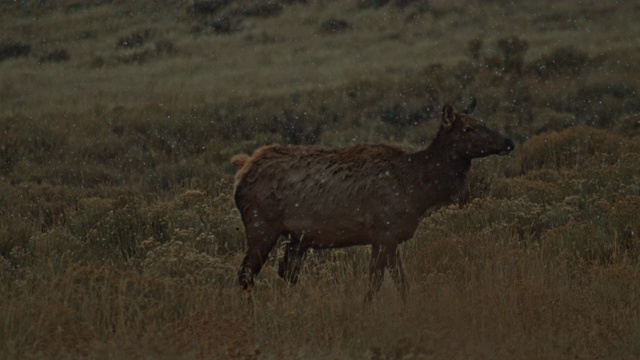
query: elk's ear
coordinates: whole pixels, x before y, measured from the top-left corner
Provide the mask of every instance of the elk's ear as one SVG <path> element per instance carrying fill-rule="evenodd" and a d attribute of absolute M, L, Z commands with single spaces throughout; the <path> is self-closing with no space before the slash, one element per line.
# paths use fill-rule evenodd
<path fill-rule="evenodd" d="M 477 99 L 474 97 L 473 97 L 471 102 L 467 107 L 464 112 L 467 114 L 472 114 L 474 111 L 476 107 L 477 103 Z"/>
<path fill-rule="evenodd" d="M 450 126 L 453 122 L 455 119 L 455 112 L 453 108 L 449 105 L 445 105 L 443 109 L 443 117 L 442 121 L 445 126 Z"/>

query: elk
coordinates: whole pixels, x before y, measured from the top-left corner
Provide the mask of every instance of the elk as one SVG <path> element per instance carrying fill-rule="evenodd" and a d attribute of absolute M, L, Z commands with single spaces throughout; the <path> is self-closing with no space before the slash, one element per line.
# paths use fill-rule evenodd
<path fill-rule="evenodd" d="M 451 203 L 454 195 L 462 188 L 473 159 L 495 154 L 506 155 L 515 149 L 513 141 L 490 129 L 471 115 L 477 103 L 474 98 L 464 112 L 456 112 L 449 104 L 443 107 L 442 122 L 435 138 L 427 148 L 416 152 L 408 152 L 390 145 L 360 145 L 342 148 L 333 148 L 317 146 L 265 146 L 258 149 L 250 156 L 246 154 L 235 155 L 231 161 L 236 167 L 234 198 L 246 231 L 247 249 L 238 273 L 240 285 L 245 289 L 253 286 L 254 279 L 281 235 L 290 238 L 277 274 L 290 283 L 296 283 L 306 251 L 311 248 L 335 248 L 359 245 L 372 245 L 369 271 L 370 283 L 365 300 L 370 301 L 381 286 L 387 268 L 404 300 L 408 291 L 398 246 L 411 238 L 425 213 Z"/>

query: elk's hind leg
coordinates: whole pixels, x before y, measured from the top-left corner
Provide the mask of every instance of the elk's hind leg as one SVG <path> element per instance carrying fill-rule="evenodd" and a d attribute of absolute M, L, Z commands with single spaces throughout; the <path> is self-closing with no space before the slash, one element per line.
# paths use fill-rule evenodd
<path fill-rule="evenodd" d="M 370 265 L 370 286 L 365 298 L 365 302 L 371 301 L 382 285 L 385 269 L 388 269 L 393 279 L 401 294 L 403 301 L 406 300 L 407 289 L 403 267 L 399 256 L 399 252 L 396 245 L 381 245 L 373 244 L 372 247 Z"/>
<path fill-rule="evenodd" d="M 404 270 L 402 262 L 400 255 L 399 249 L 396 248 L 393 255 L 389 254 L 388 262 L 387 267 L 394 282 L 396 286 L 400 293 L 402 300 L 406 302 L 408 291 L 408 285 L 406 281 L 405 276 Z"/>
<path fill-rule="evenodd" d="M 300 240 L 291 236 L 290 240 L 286 245 L 284 257 L 280 264 L 278 273 L 281 278 L 293 284 L 297 283 L 299 273 L 303 263 L 305 255 L 309 247 L 301 243 Z"/>
<path fill-rule="evenodd" d="M 257 275 L 266 261 L 270 252 L 280 236 L 279 232 L 272 229 L 263 223 L 256 223 L 249 225 L 245 225 L 247 244 L 247 250 L 238 272 L 239 284 L 245 289 L 253 286 L 255 274 Z"/>
<path fill-rule="evenodd" d="M 371 248 L 371 256 L 369 266 L 370 283 L 369 288 L 365 297 L 365 302 L 370 302 L 381 287 L 384 275 L 384 271 L 386 266 L 386 257 L 382 255 L 384 251 L 381 251 L 382 246 L 377 244 L 373 244 Z"/>

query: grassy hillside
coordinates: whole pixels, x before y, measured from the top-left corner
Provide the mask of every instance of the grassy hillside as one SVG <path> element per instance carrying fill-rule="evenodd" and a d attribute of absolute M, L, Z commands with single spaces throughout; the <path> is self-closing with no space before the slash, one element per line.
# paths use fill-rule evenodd
<path fill-rule="evenodd" d="M 506 1 L 485 2 L 370 0 L 328 1 L 51 1 L 4 2 L 0 8 L 0 259 L 0 358 L 353 358 L 357 359 L 444 358 L 638 358 L 640 354 L 640 57 L 638 45 L 640 6 L 632 2 Z M 369 306 L 361 303 L 367 286 L 368 247 L 311 253 L 295 288 L 279 280 L 275 265 L 283 250 L 277 250 L 258 277 L 250 299 L 237 285 L 236 272 L 244 252 L 243 226 L 232 201 L 232 155 L 269 143 L 343 145 L 386 142 L 418 150 L 434 137 L 445 102 L 462 109 L 472 95 L 478 97 L 478 117 L 518 142 L 512 156 L 475 160 L 467 188 L 456 203 L 425 218 L 412 240 L 400 246 L 412 292 L 404 305 L 390 282 Z"/>

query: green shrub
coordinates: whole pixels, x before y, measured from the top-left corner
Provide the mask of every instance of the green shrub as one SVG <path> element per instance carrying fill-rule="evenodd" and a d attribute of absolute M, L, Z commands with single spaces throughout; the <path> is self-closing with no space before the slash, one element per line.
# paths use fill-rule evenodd
<path fill-rule="evenodd" d="M 19 42 L 4 42 L 0 44 L 0 62 L 1 62 L 7 59 L 19 57 L 25 57 L 29 55 L 31 51 L 31 45 L 27 43 Z"/>
<path fill-rule="evenodd" d="M 580 122 L 590 125 L 608 128 L 613 126 L 614 120 L 630 112 L 636 112 L 640 110 L 640 95 L 636 86 L 627 83 L 606 81 L 588 85 L 578 89 L 572 102 L 573 111 Z"/>
<path fill-rule="evenodd" d="M 532 114 L 534 122 L 531 126 L 531 132 L 537 135 L 546 132 L 553 131 L 558 132 L 578 124 L 576 116 L 570 113 L 559 112 L 546 108 L 544 109 L 539 109 Z"/>
<path fill-rule="evenodd" d="M 485 58 L 485 63 L 488 68 L 497 70 L 505 74 L 521 75 L 523 70 L 524 62 L 524 56 L 529 47 L 528 41 L 514 35 L 509 37 L 501 38 L 496 41 L 496 53 Z"/>
<path fill-rule="evenodd" d="M 582 72 L 586 66 L 590 64 L 592 60 L 588 54 L 572 46 L 563 46 L 555 48 L 548 53 L 543 55 L 538 59 L 527 66 L 528 70 L 540 77 L 545 79 L 553 76 L 557 77 L 562 76 L 575 76 Z"/>
<path fill-rule="evenodd" d="M 621 117 L 615 120 L 613 126 L 614 129 L 621 134 L 628 136 L 635 136 L 640 135 L 640 113 L 636 113 Z"/>
<path fill-rule="evenodd" d="M 141 200 L 135 197 L 130 197 L 126 195 L 121 195 L 115 199 L 87 198 L 80 201 L 78 205 L 78 210 L 70 220 L 71 233 L 83 243 L 83 253 L 86 258 L 97 262 L 111 261 L 122 264 L 135 256 L 138 243 L 145 238 L 145 220 L 141 213 Z"/>

